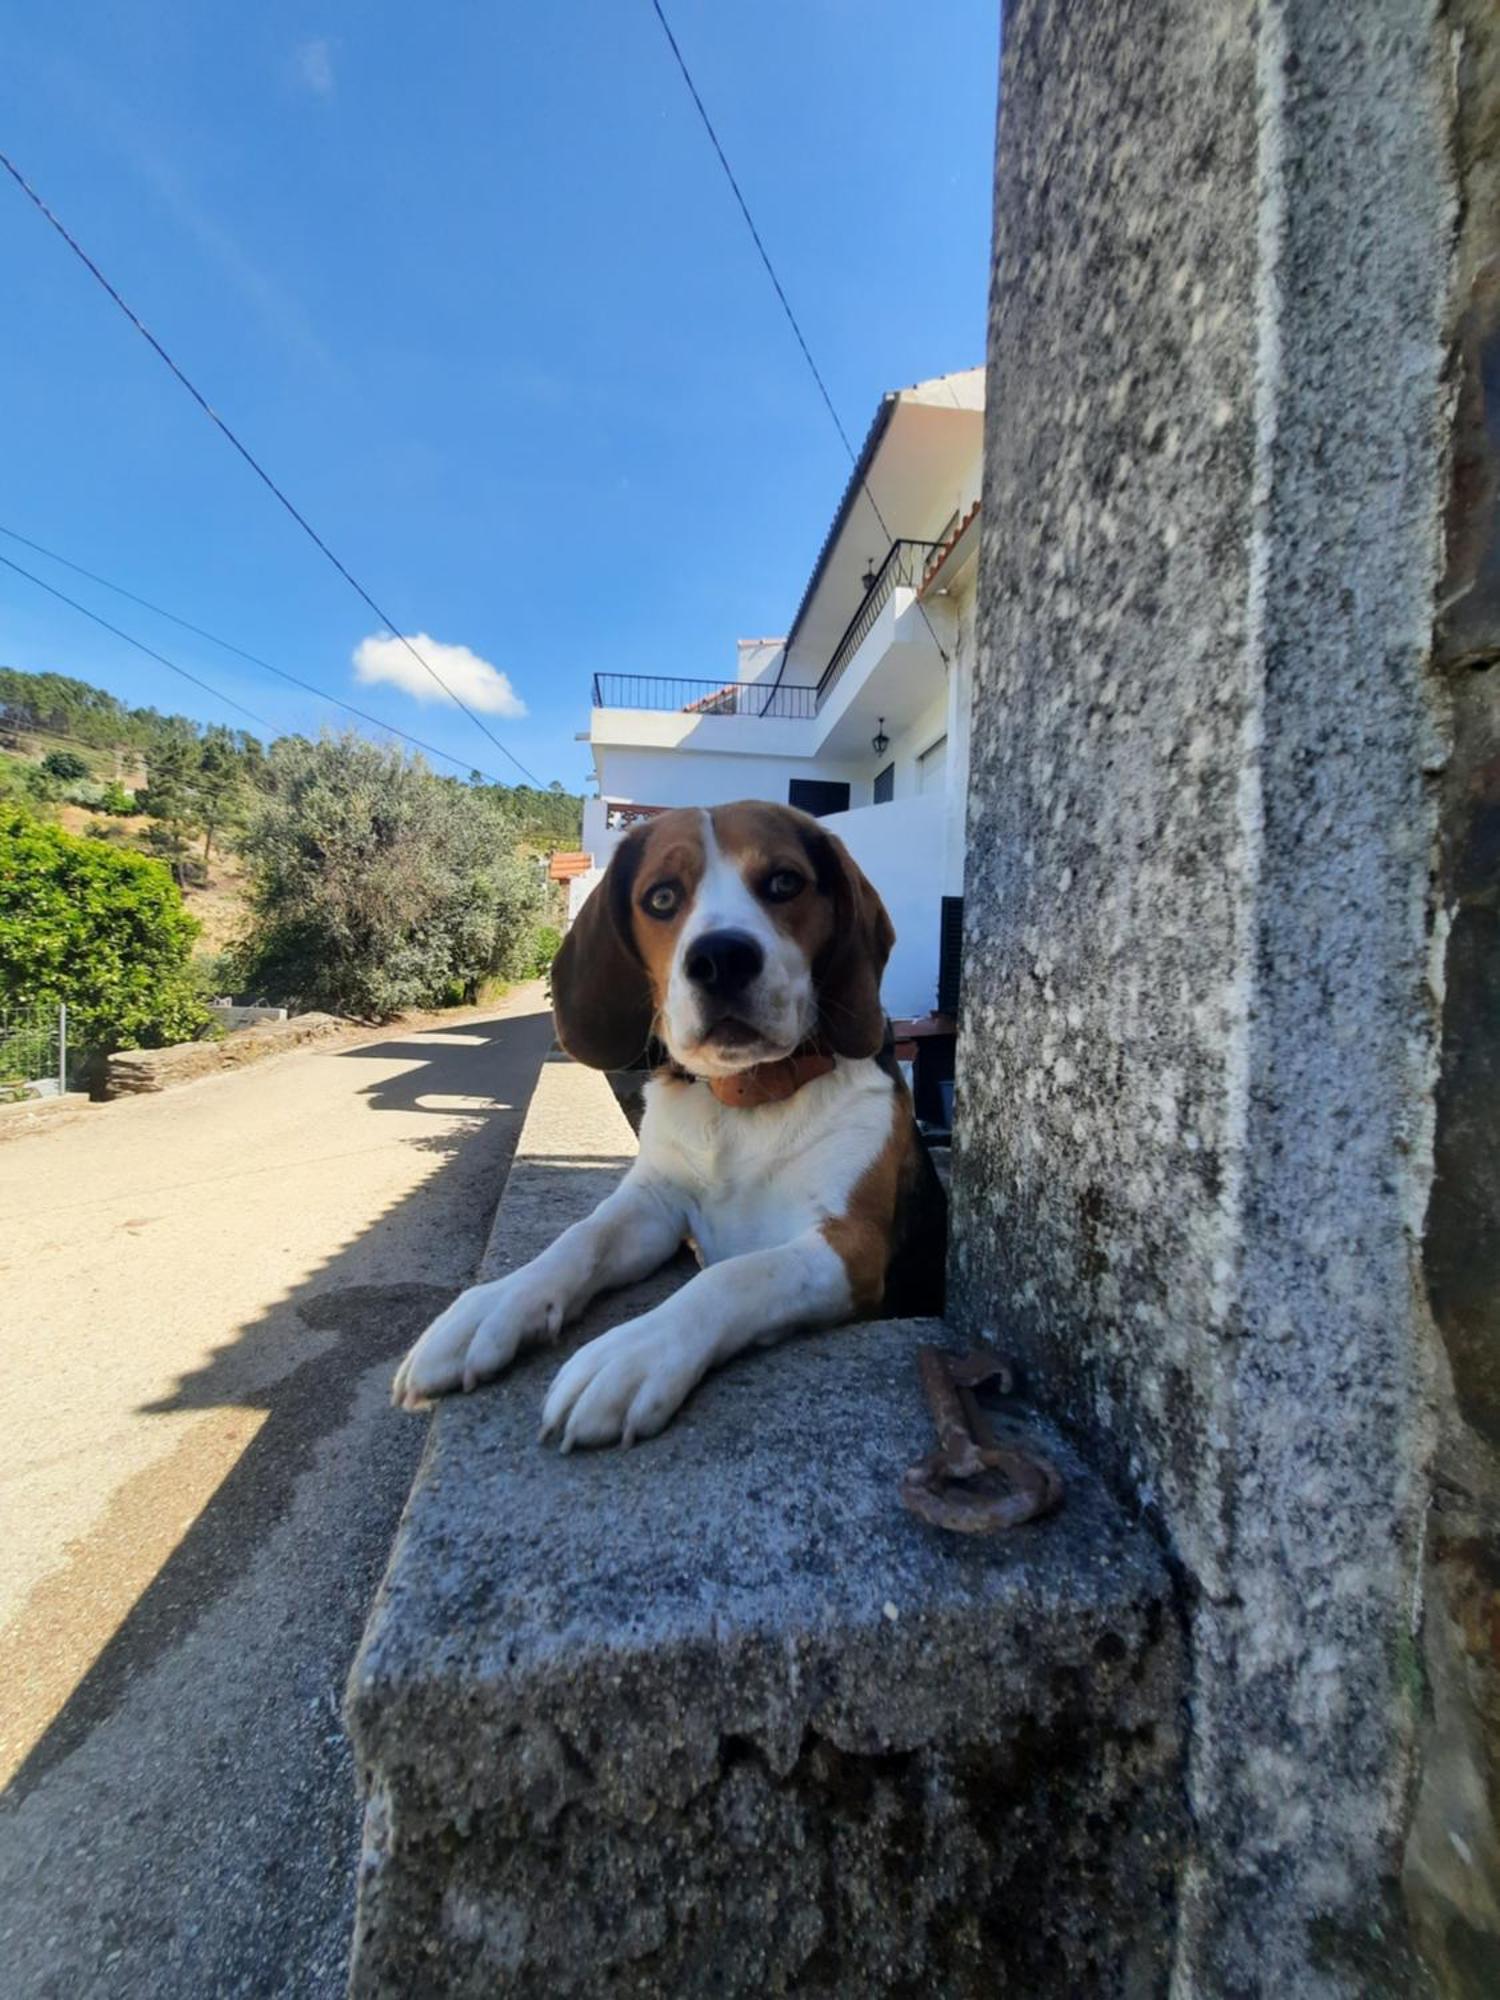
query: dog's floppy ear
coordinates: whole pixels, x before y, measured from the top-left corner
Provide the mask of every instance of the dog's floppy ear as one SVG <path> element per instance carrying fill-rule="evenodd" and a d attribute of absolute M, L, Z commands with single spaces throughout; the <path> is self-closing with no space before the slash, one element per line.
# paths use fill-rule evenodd
<path fill-rule="evenodd" d="M 896 935 L 881 898 L 838 838 L 820 830 L 806 836 L 820 887 L 833 896 L 835 916 L 835 933 L 813 969 L 819 997 L 820 1032 L 836 1053 L 851 1059 L 878 1055 L 884 1039 L 885 1017 L 880 997 L 880 981 Z"/>
<path fill-rule="evenodd" d="M 619 844 L 604 875 L 584 903 L 552 963 L 551 976 L 554 1017 L 559 1043 L 579 1062 L 598 1069 L 626 1068 L 641 1059 L 649 1041 L 655 1009 L 647 973 L 635 948 L 631 932 L 631 896 L 646 831 L 644 826 L 632 830 Z"/>

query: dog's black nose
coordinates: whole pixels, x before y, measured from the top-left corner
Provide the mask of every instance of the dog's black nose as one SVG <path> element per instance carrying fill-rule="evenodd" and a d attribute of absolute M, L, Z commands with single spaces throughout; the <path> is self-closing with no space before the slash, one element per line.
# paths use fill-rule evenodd
<path fill-rule="evenodd" d="M 725 929 L 705 933 L 693 941 L 687 952 L 684 970 L 692 982 L 721 999 L 741 993 L 762 969 L 765 960 L 762 948 L 754 938 L 741 931 Z"/>

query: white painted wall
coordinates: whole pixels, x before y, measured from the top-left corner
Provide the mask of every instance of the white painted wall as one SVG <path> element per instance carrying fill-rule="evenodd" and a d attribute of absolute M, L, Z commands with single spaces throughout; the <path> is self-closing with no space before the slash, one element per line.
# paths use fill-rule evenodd
<path fill-rule="evenodd" d="M 675 709 L 662 711 L 595 707 L 591 710 L 589 740 L 596 753 L 610 748 L 655 748 L 687 751 L 693 755 L 712 754 L 800 758 L 815 755 L 821 735 L 815 719 L 778 715 L 732 714 L 705 714 Z"/>
<path fill-rule="evenodd" d="M 587 797 L 583 802 L 581 845 L 583 851 L 598 857 L 602 852 L 607 833 L 606 818 L 607 807 L 603 796 Z"/>
<path fill-rule="evenodd" d="M 737 640 L 737 680 L 741 682 L 758 682 L 769 678 L 774 679 L 780 667 L 785 648 L 784 638 L 743 639 Z"/>
<path fill-rule="evenodd" d="M 892 1017 L 921 1016 L 936 1008 L 940 907 L 944 886 L 940 862 L 953 798 L 947 792 L 918 795 L 827 817 L 822 824 L 842 839 L 885 903 L 898 937 L 881 986 L 885 1008 Z"/>
<path fill-rule="evenodd" d="M 685 755 L 676 750 L 596 746 L 596 762 L 603 798 L 656 806 L 719 805 L 750 797 L 787 803 L 789 781 L 798 778 L 850 783 L 851 805 L 869 802 L 873 772 L 863 766 L 816 758 L 711 754 Z"/>
<path fill-rule="evenodd" d="M 937 866 L 943 894 L 955 895 L 963 893 L 965 824 L 973 669 L 976 634 L 975 572 L 973 568 L 955 595 L 953 637 L 945 683 L 911 723 L 892 736 L 891 749 L 883 761 L 895 763 L 893 803 L 898 805 L 919 795 L 919 758 L 940 739 L 946 738 L 946 767 L 942 793 L 946 801 L 940 847 L 934 855 L 914 857 L 924 867 Z"/>
<path fill-rule="evenodd" d="M 568 903 L 566 915 L 565 928 L 571 927 L 584 903 L 602 878 L 604 871 L 603 867 L 597 865 L 589 870 L 571 878 L 568 884 Z"/>

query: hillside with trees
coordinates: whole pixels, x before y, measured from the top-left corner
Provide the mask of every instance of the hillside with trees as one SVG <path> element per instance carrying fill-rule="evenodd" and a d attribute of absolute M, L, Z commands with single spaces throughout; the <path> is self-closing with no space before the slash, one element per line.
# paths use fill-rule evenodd
<path fill-rule="evenodd" d="M 539 970 L 556 936 L 544 857 L 581 839 L 581 800 L 560 787 L 505 786 L 435 774 L 422 758 L 354 734 L 279 738 L 268 745 L 249 732 L 128 705 L 83 680 L 0 668 L 0 1005 L 66 1000 L 85 1053 L 154 1043 L 202 1030 L 205 996 L 216 991 L 379 1019 L 401 1010 L 474 1000 L 489 981 Z"/>

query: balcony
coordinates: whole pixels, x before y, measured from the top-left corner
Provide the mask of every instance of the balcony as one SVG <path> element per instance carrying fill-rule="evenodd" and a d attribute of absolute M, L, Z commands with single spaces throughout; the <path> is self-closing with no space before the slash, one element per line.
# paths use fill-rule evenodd
<path fill-rule="evenodd" d="M 825 700 L 873 628 L 881 612 L 900 588 L 916 593 L 927 567 L 942 544 L 906 538 L 894 541 L 835 648 L 815 687 L 816 709 L 821 709 Z"/>
<path fill-rule="evenodd" d="M 594 674 L 592 698 L 595 709 L 618 709 L 708 717 L 750 717 L 760 719 L 801 721 L 814 720 L 847 667 L 871 633 L 882 612 L 902 590 L 914 596 L 942 544 L 906 538 L 895 540 L 871 581 L 815 685 L 779 682 L 772 677 L 746 683 L 613 673 Z"/>
<path fill-rule="evenodd" d="M 707 717 L 748 717 L 779 720 L 811 720 L 817 712 L 817 689 L 804 685 L 778 685 L 773 678 L 749 682 L 728 682 L 612 673 L 594 674 L 592 699 L 594 708 L 639 710 Z"/>

